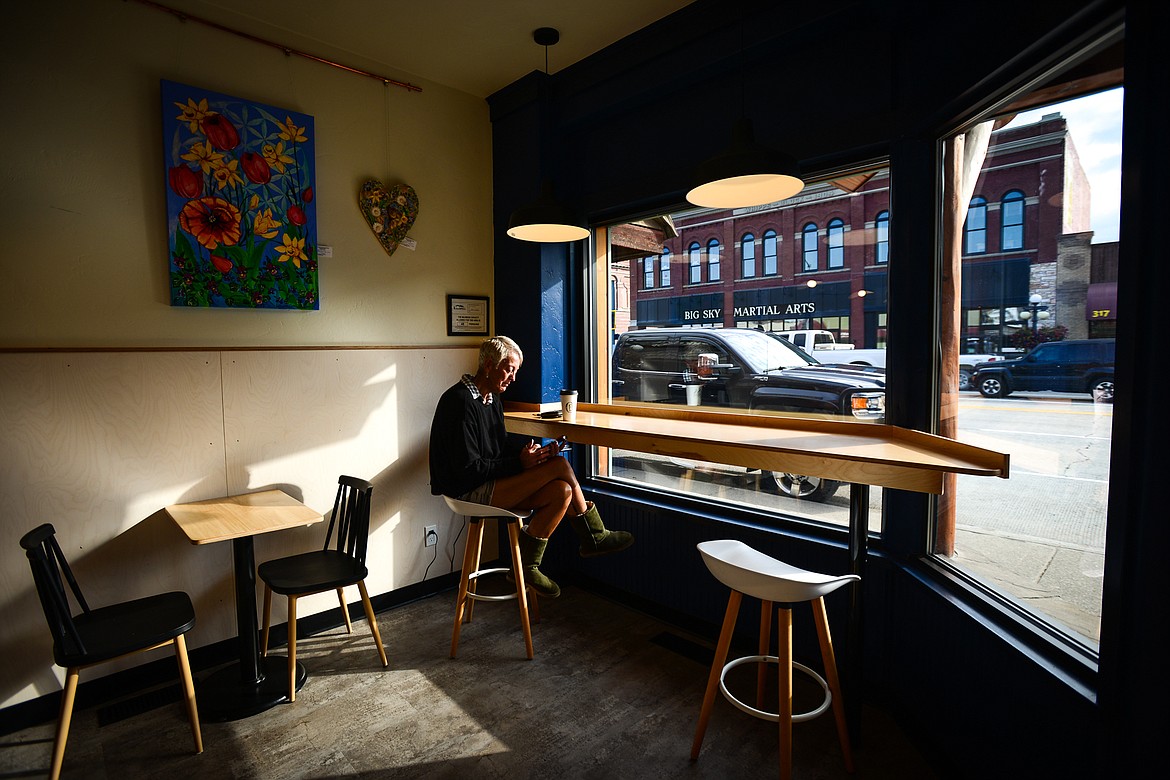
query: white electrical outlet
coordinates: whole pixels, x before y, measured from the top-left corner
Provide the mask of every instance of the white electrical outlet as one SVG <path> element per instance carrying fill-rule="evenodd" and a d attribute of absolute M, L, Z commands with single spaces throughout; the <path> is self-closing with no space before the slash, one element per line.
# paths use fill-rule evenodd
<path fill-rule="evenodd" d="M 424 547 L 431 547 L 436 545 L 438 541 L 437 526 L 433 525 L 424 526 Z"/>

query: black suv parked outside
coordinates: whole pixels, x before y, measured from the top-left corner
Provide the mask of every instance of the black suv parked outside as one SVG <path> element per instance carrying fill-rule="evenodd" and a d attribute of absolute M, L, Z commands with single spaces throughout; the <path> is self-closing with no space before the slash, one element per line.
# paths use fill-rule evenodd
<path fill-rule="evenodd" d="M 1039 344 L 1022 358 L 977 364 L 971 383 L 984 397 L 995 398 L 1005 397 L 1014 391 L 1047 391 L 1089 393 L 1095 401 L 1111 402 L 1113 398 L 1113 386 L 1115 339 L 1066 340 Z"/>
<path fill-rule="evenodd" d="M 631 331 L 620 335 L 613 350 L 612 397 L 631 401 L 653 402 L 851 416 L 863 420 L 883 422 L 885 401 L 885 373 L 867 366 L 825 366 L 793 344 L 750 329 L 710 329 L 666 328 Z M 837 482 L 807 476 L 773 472 L 775 486 L 782 494 L 822 501 L 836 491 Z"/>

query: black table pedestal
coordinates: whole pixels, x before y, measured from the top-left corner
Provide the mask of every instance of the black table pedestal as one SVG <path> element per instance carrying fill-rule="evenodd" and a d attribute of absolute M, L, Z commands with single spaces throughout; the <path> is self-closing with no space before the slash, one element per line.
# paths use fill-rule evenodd
<path fill-rule="evenodd" d="M 218 722 L 236 720 L 260 713 L 288 700 L 288 656 L 260 656 L 255 598 L 256 586 L 253 536 L 232 539 L 236 603 L 238 660 L 203 679 L 197 689 L 197 703 L 201 721 Z M 308 676 L 304 667 L 297 662 L 295 690 L 300 690 Z"/>
<path fill-rule="evenodd" d="M 242 681 L 240 665 L 235 663 L 216 671 L 201 681 L 196 691 L 200 720 L 208 722 L 224 722 L 246 718 L 288 701 L 287 668 L 288 656 L 267 656 L 258 660 L 262 676 L 259 681 Z M 296 689 L 300 690 L 307 677 L 306 669 L 297 661 Z"/>

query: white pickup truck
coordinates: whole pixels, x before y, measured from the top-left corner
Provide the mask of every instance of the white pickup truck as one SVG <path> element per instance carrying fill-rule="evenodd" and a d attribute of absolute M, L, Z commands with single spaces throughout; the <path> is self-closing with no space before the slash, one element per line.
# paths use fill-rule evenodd
<path fill-rule="evenodd" d="M 826 330 L 794 330 L 772 333 L 771 335 L 785 339 L 803 349 L 823 364 L 848 364 L 879 367 L 884 369 L 886 365 L 886 356 L 885 349 L 856 349 L 853 344 L 837 342 L 833 332 Z M 988 354 L 964 354 L 959 356 L 959 385 L 962 390 L 973 389 L 970 385 L 970 380 L 975 364 L 982 362 L 991 362 L 1003 359 L 1001 356 Z"/>
<path fill-rule="evenodd" d="M 785 339 L 812 355 L 822 363 L 843 363 L 881 367 L 885 367 L 885 349 L 856 349 L 853 344 L 837 342 L 833 332 L 826 330 L 792 330 L 790 331 L 775 332 L 771 335 Z M 826 355 L 825 351 L 832 352 Z"/>

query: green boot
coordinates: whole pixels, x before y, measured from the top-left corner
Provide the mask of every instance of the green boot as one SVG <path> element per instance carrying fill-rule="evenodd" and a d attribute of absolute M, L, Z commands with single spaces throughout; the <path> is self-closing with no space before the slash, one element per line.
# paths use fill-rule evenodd
<path fill-rule="evenodd" d="M 534 588 L 539 595 L 549 598 L 557 598 L 560 594 L 560 588 L 555 582 L 543 574 L 539 569 L 548 540 L 535 537 L 529 534 L 524 529 L 519 534 L 519 544 L 522 569 L 526 584 Z M 510 573 L 508 579 L 512 580 Z"/>
<path fill-rule="evenodd" d="M 580 541 L 579 553 L 583 557 L 594 557 L 624 550 L 633 544 L 634 538 L 631 533 L 623 531 L 610 531 L 605 528 L 594 503 L 589 502 L 586 513 L 572 518 L 570 522 Z"/>

